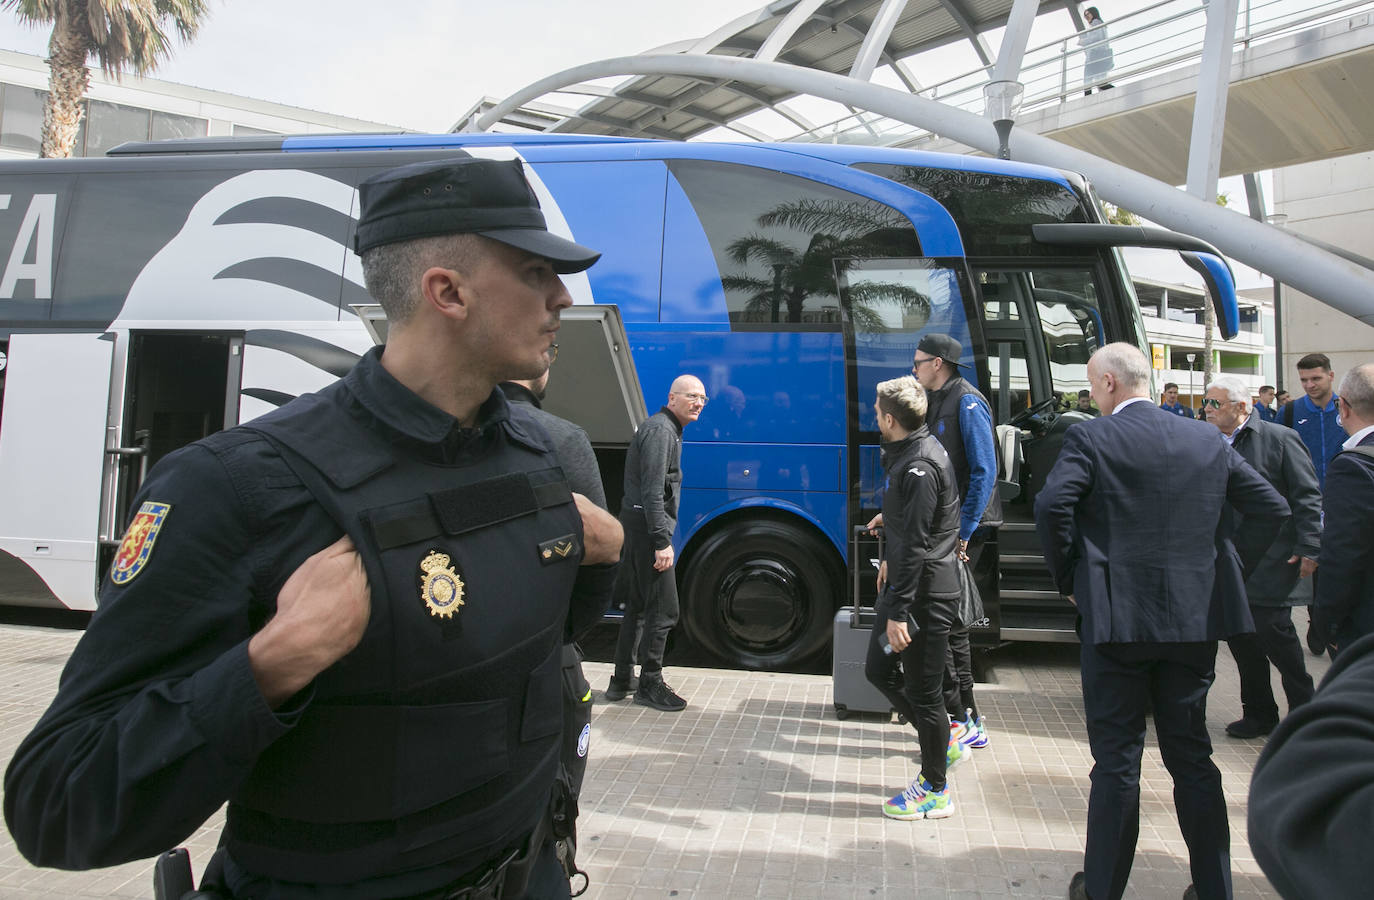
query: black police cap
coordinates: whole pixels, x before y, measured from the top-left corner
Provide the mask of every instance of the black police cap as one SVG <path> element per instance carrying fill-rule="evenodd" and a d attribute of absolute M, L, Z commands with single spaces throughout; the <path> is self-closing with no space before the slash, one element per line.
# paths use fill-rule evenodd
<path fill-rule="evenodd" d="M 521 160 L 455 159 L 407 165 L 372 176 L 359 185 L 361 212 L 354 240 L 355 251 L 360 254 L 376 246 L 447 234 L 476 233 L 547 259 L 560 275 L 584 271 L 598 260 L 601 253 L 550 233 L 535 195 L 525 177 Z"/>
<path fill-rule="evenodd" d="M 929 333 L 922 336 L 918 344 L 917 349 L 934 357 L 939 357 L 956 366 L 960 366 L 959 360 L 962 352 L 962 348 L 959 342 L 948 335 L 940 333 Z"/>

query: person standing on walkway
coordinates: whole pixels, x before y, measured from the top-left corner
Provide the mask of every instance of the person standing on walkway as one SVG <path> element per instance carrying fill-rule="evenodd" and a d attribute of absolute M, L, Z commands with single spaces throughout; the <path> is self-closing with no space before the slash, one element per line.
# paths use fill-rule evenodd
<path fill-rule="evenodd" d="M 1334 376 L 1329 357 L 1321 352 L 1304 355 L 1296 365 L 1305 395 L 1297 398 L 1284 407 L 1279 420 L 1296 431 L 1309 451 L 1315 468 L 1319 484 L 1324 488 L 1328 463 L 1342 448 L 1346 435 L 1340 424 L 1337 395 L 1333 393 Z"/>
<path fill-rule="evenodd" d="M 997 559 L 983 560 L 984 553 L 1003 521 L 1001 501 L 997 486 L 997 453 L 990 406 L 981 393 L 960 374 L 961 344 L 946 333 L 923 334 L 913 355 L 912 373 L 928 395 L 927 428 L 947 451 L 961 502 L 958 555 L 975 574 L 981 565 L 990 567 L 996 579 Z M 986 722 L 977 710 L 968 623 L 956 618 L 950 630 L 944 686 L 945 703 L 952 724 L 951 737 L 962 749 L 987 747 L 989 739 Z"/>
<path fill-rule="evenodd" d="M 570 796 L 564 802 L 558 827 L 559 856 L 571 876 L 575 874 L 576 824 L 579 797 L 587 766 L 591 737 L 592 691 L 583 671 L 583 656 L 578 642 L 601 621 L 611 601 L 614 564 L 607 564 L 595 580 L 575 584 L 564 634 L 562 654 L 563 698 L 563 729 L 562 762 Z M 606 497 L 597 461 L 586 433 L 581 427 L 542 409 L 549 376 L 547 371 L 537 378 L 505 381 L 498 386 L 509 402 L 526 410 L 547 435 L 571 489 L 605 511 Z M 550 347 L 550 362 L 556 361 L 558 345 Z M 540 552 L 552 558 L 553 548 Z"/>
<path fill-rule="evenodd" d="M 927 397 L 914 377 L 907 376 L 878 383 L 874 408 L 882 440 L 881 459 L 885 477 L 881 521 L 886 538 L 878 579 L 880 596 L 865 666 L 865 676 L 918 732 L 922 765 L 912 784 L 883 804 L 884 815 L 898 819 L 944 818 L 953 815 L 954 807 L 947 781 L 947 754 L 953 749 L 942 694 L 949 630 L 955 616 L 960 591 L 958 547 L 959 499 L 949 455 L 927 428 Z M 869 529 L 879 525 L 876 516 Z"/>
<path fill-rule="evenodd" d="M 1341 451 L 1330 463 L 1323 504 L 1324 529 L 1320 561 L 1322 576 L 1317 585 L 1313 619 L 1318 646 L 1334 646 L 1338 652 L 1362 636 L 1374 633 L 1374 363 L 1365 363 L 1349 372 L 1342 381 L 1339 401 L 1342 426 L 1349 435 Z"/>
<path fill-rule="evenodd" d="M 708 400 L 702 381 L 691 375 L 680 375 L 671 385 L 667 404 L 640 426 L 631 442 L 626 458 L 621 520 L 626 536 L 616 595 L 626 601 L 614 655 L 614 671 L 604 695 L 608 701 L 622 701 L 632 691 L 635 703 L 670 712 L 682 711 L 687 703 L 665 683 L 662 672 L 667 636 L 680 617 L 672 541 L 676 524 L 682 481 L 681 460 L 683 428 L 698 419 Z M 636 683 L 633 672 L 636 661 L 641 669 Z"/>
<path fill-rule="evenodd" d="M 1178 403 L 1179 386 L 1175 383 L 1165 383 L 1161 396 L 1160 408 L 1167 412 L 1186 418 L 1194 418 L 1193 411 L 1188 407 Z"/>
<path fill-rule="evenodd" d="M 1306 669 L 1302 645 L 1292 621 L 1290 593 L 1299 579 L 1309 577 L 1316 568 L 1321 539 L 1321 494 L 1308 452 L 1294 431 L 1266 421 L 1248 409 L 1249 388 L 1237 376 L 1223 375 L 1212 380 L 1202 401 L 1208 421 L 1218 428 L 1235 450 L 1288 501 L 1292 514 L 1275 540 L 1266 547 L 1249 545 L 1250 537 L 1241 521 L 1233 542 L 1243 555 L 1263 558 L 1244 585 L 1256 629 L 1227 639 L 1240 676 L 1242 718 L 1227 725 L 1226 733 L 1233 738 L 1248 739 L 1270 734 L 1280 718 L 1272 687 L 1270 664 L 1278 670 L 1290 713 L 1311 699 L 1315 686 Z"/>
<path fill-rule="evenodd" d="M 1109 38 L 1107 28 L 1096 6 L 1089 6 L 1084 11 L 1085 30 L 1078 36 L 1078 45 L 1084 48 L 1084 74 L 1085 96 L 1090 95 L 1096 86 L 1099 91 L 1114 87 L 1111 83 L 1106 83 L 1106 78 L 1114 66 L 1114 54 L 1108 42 Z"/>
<path fill-rule="evenodd" d="M 569 897 L 569 886 L 550 838 L 561 726 L 559 660 L 574 581 L 619 555 L 621 528 L 614 518 L 573 493 L 531 419 L 495 389 L 500 380 L 541 375 L 569 295 L 559 275 L 588 269 L 600 254 L 550 233 L 520 162 L 461 158 L 406 166 L 374 175 L 359 186 L 360 212 L 355 238 L 367 289 L 386 311 L 390 335 L 337 382 L 241 426 L 217 433 L 170 454 L 151 470 L 135 501 L 135 518 L 101 588 L 99 608 L 68 662 L 54 703 L 13 757 L 5 781 L 5 814 L 20 851 L 37 864 L 71 869 L 110 866 L 172 849 L 228 800 L 213 885 L 224 896 L 274 899 L 458 896 L 480 883 L 505 896 Z M 538 562 L 540 546 L 563 548 L 548 565 Z"/>
<path fill-rule="evenodd" d="M 1257 401 L 1254 408 L 1264 422 L 1275 422 L 1279 413 L 1272 406 L 1275 400 L 1275 387 L 1271 385 L 1264 385 L 1259 388 Z"/>
<path fill-rule="evenodd" d="M 1243 514 L 1258 546 L 1269 546 L 1289 512 L 1286 502 L 1208 425 L 1166 414 L 1149 401 L 1150 362 L 1136 346 L 1114 342 L 1093 353 L 1086 367 L 1093 397 L 1103 416 L 1073 425 L 1035 503 L 1036 524 L 1048 565 L 1060 591 L 1076 604 L 1080 619 L 1082 687 L 1088 737 L 1093 759 L 1083 871 L 1072 877 L 1069 897 L 1116 900 L 1123 895 L 1131 869 L 1139 830 L 1140 768 L 1147 710 L 1152 709 L 1163 763 L 1172 777 L 1179 824 L 1189 852 L 1194 889 L 1201 900 L 1231 897 L 1228 812 L 1205 721 L 1207 693 L 1213 681 L 1217 641 L 1253 628 L 1244 591 L 1244 571 L 1253 571 L 1257 558 L 1242 563 L 1228 533 L 1227 504 Z M 1160 460 L 1169 460 L 1170 478 L 1160 478 Z"/>

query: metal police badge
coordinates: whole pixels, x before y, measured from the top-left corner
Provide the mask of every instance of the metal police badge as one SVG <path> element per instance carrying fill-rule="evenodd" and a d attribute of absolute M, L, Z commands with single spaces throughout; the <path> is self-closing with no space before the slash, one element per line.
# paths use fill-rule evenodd
<path fill-rule="evenodd" d="M 456 571 L 450 564 L 451 560 L 449 556 L 437 550 L 431 550 L 419 565 L 422 570 L 421 583 L 422 596 L 431 614 L 438 617 L 449 618 L 463 605 L 464 584 Z"/>
<path fill-rule="evenodd" d="M 143 568 L 149 559 L 161 527 L 171 509 L 168 503 L 145 501 L 131 522 L 123 538 L 110 570 L 111 581 L 118 585 L 128 584 Z"/>

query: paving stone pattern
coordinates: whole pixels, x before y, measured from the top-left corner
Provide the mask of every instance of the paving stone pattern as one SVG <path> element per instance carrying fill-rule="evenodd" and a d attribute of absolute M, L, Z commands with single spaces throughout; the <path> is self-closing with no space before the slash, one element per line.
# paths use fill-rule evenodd
<path fill-rule="evenodd" d="M 879 805 L 916 775 L 918 751 L 914 730 L 876 715 L 835 718 L 827 676 L 670 667 L 667 678 L 690 705 L 677 715 L 600 697 L 611 666 L 588 662 L 586 671 L 596 691 L 592 760 L 582 796 L 580 863 L 590 874 L 589 900 L 664 897 L 701 898 L 1064 897 L 1070 877 L 1081 867 L 1091 760 L 1086 739 L 1074 648 L 1044 645 L 999 651 L 995 684 L 978 686 L 977 697 L 990 726 L 991 743 L 951 773 L 956 815 L 937 821 L 900 822 L 883 818 Z M 0 758 L 6 762 L 51 698 L 77 632 L 0 624 Z M 1254 860 L 1245 838 L 1246 792 L 1263 741 L 1236 741 L 1223 735 L 1224 723 L 1239 717 L 1238 681 L 1229 653 L 1222 647 L 1208 718 L 1228 800 L 1236 897 L 1276 897 Z M 1174 818 L 1171 783 L 1150 733 L 1142 765 L 1141 833 L 1128 898 L 1179 898 L 1189 882 L 1186 850 Z M 0 835 L 0 898 L 151 898 L 151 865 L 147 860 L 85 874 L 39 870 L 22 860 L 7 832 Z M 216 844 L 221 812 L 186 842 L 198 871 Z M 1319 678 L 1327 663 L 1308 656 L 1309 669 Z"/>

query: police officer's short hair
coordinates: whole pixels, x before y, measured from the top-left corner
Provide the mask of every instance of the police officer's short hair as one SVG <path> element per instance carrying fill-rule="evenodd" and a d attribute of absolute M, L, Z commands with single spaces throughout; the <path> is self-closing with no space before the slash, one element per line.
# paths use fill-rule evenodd
<path fill-rule="evenodd" d="M 420 295 L 419 279 L 426 270 L 437 266 L 469 273 L 480 261 L 486 248 L 482 236 L 467 234 L 452 234 L 379 245 L 363 252 L 360 256 L 367 292 L 381 304 L 391 325 L 403 324 L 414 312 Z"/>
<path fill-rule="evenodd" d="M 1366 363 L 1351 369 L 1341 381 L 1339 395 L 1362 420 L 1374 420 L 1374 363 Z"/>
<path fill-rule="evenodd" d="M 1216 388 L 1224 391 L 1231 402 L 1240 402 L 1249 406 L 1251 402 L 1251 393 L 1245 382 L 1236 375 L 1223 374 L 1214 378 L 1208 386 L 1209 389 Z"/>
<path fill-rule="evenodd" d="M 881 382 L 877 386 L 877 400 L 879 408 L 883 413 L 890 415 L 907 431 L 914 431 L 925 423 L 927 408 L 927 398 L 924 390 L 914 376 L 908 375 Z"/>

